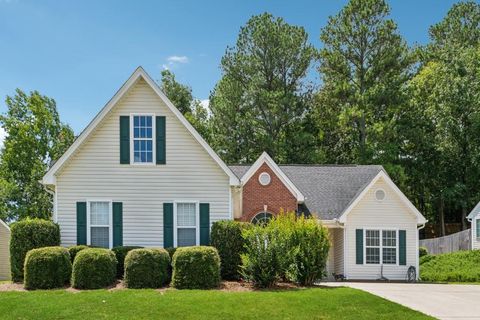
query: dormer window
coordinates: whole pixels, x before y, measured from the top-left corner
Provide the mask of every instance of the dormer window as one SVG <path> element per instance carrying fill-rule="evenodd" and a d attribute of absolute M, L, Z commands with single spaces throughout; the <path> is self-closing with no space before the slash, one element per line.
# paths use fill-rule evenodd
<path fill-rule="evenodd" d="M 132 128 L 133 132 L 132 136 L 133 142 L 133 163 L 142 164 L 150 164 L 154 163 L 154 144 L 153 135 L 154 131 L 153 116 L 151 115 L 132 115 L 133 124 Z"/>

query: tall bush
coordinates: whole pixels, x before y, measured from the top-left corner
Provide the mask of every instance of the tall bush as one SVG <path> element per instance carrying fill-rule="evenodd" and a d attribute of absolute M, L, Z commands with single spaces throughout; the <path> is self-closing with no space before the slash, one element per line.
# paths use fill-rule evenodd
<path fill-rule="evenodd" d="M 73 287 L 79 289 L 96 289 L 109 286 L 115 282 L 116 274 L 116 266 L 117 262 L 114 253 L 110 250 L 99 248 L 89 248 L 80 251 L 77 255 L 73 264 L 72 278 L 71 281 Z"/>
<path fill-rule="evenodd" d="M 52 246 L 60 246 L 60 230 L 58 225 L 49 220 L 35 219 L 26 219 L 14 223 L 11 227 L 10 254 L 12 280 L 15 282 L 22 282 L 24 275 L 24 263 L 27 252 L 33 249 Z"/>
<path fill-rule="evenodd" d="M 164 249 L 136 249 L 129 251 L 125 259 L 125 274 L 124 278 L 126 287 L 131 288 L 158 288 L 166 284 L 169 280 L 169 274 L 170 258 L 168 252 Z"/>
<path fill-rule="evenodd" d="M 216 249 L 208 246 L 197 246 L 195 247 L 182 247 L 177 249 L 173 257 L 172 268 L 173 266 L 172 282 L 172 286 L 178 289 L 208 289 L 218 287 L 220 280 L 220 258 Z"/>
<path fill-rule="evenodd" d="M 89 246 L 85 245 L 76 245 L 68 248 L 69 253 L 71 258 L 71 263 L 73 264 L 75 258 L 78 253 L 82 250 L 89 248 Z"/>
<path fill-rule="evenodd" d="M 116 275 L 118 279 L 122 279 L 124 275 L 124 269 L 125 259 L 130 250 L 143 248 L 139 246 L 119 246 L 117 247 L 112 248 L 112 250 L 116 257 L 117 261 L 117 271 Z"/>
<path fill-rule="evenodd" d="M 224 220 L 213 223 L 211 231 L 211 245 L 217 249 L 221 260 L 221 275 L 223 279 L 230 280 L 236 280 L 240 278 L 241 264 L 242 262 L 241 255 L 245 250 L 245 240 L 242 236 L 242 230 L 251 226 L 251 224 L 229 220 Z"/>
<path fill-rule="evenodd" d="M 279 214 L 265 226 L 255 226 L 251 229 L 243 232 L 246 243 L 246 251 L 242 256 L 242 273 L 246 279 L 252 281 L 257 287 L 270 287 L 281 279 L 289 280 L 304 285 L 311 285 L 324 276 L 327 257 L 330 246 L 327 229 L 321 226 L 315 218 L 307 218 L 303 216 L 297 217 L 294 212 Z"/>
<path fill-rule="evenodd" d="M 28 252 L 26 256 L 25 263 L 24 283 L 26 289 L 49 289 L 62 287 L 69 283 L 72 269 L 72 265 L 70 259 L 70 255 L 67 249 L 63 247 L 45 247 L 43 248 L 33 249 Z"/>

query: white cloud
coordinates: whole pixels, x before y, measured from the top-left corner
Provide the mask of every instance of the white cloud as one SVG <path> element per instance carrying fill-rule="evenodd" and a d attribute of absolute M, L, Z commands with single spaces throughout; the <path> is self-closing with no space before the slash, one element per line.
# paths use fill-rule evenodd
<path fill-rule="evenodd" d="M 167 61 L 170 63 L 178 63 L 185 64 L 189 62 L 189 61 L 188 57 L 184 56 L 178 56 L 174 55 L 169 57 L 168 56 Z"/>
<path fill-rule="evenodd" d="M 0 127 L 0 149 L 4 148 L 3 147 L 3 143 L 6 136 L 7 135 L 4 129 Z"/>
<path fill-rule="evenodd" d="M 205 100 L 200 100 L 200 104 L 206 109 L 209 110 L 209 99 L 203 99 Z"/>

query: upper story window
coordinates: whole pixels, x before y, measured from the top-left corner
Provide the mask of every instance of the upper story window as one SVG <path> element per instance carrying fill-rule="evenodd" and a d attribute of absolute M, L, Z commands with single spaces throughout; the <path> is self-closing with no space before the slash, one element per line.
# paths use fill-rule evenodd
<path fill-rule="evenodd" d="M 153 156 L 154 152 L 153 147 L 154 143 L 153 138 L 153 116 L 149 115 L 133 115 L 133 163 L 153 163 Z"/>

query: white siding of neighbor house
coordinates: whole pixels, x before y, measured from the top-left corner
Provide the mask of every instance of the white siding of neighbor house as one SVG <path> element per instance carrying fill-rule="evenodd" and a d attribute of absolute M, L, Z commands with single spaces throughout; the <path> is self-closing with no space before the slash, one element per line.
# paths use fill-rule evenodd
<path fill-rule="evenodd" d="M 472 246 L 472 250 L 479 249 L 480 249 L 480 234 L 477 234 L 476 225 L 477 218 L 478 219 L 480 219 L 480 214 L 477 214 L 476 216 L 472 218 L 471 225 L 471 234 L 472 238 L 471 240 Z"/>
<path fill-rule="evenodd" d="M 344 274 L 344 230 L 341 228 L 334 228 L 336 229 L 331 229 L 333 233 L 333 240 L 332 247 L 334 254 L 334 272 L 337 274 Z"/>
<path fill-rule="evenodd" d="M 123 245 L 163 246 L 163 203 L 181 200 L 189 200 L 210 203 L 210 223 L 223 219 L 231 219 L 229 177 L 201 146 L 144 80 L 140 79 L 104 119 L 71 159 L 61 170 L 57 177 L 57 220 L 61 228 L 62 246 L 76 245 L 76 202 L 97 199 L 117 201 L 123 203 Z M 153 113 L 157 116 L 166 116 L 166 165 L 120 165 L 119 160 L 119 116 L 132 113 Z"/>
<path fill-rule="evenodd" d="M 10 229 L 0 220 L 0 280 L 6 280 L 10 279 L 11 270 L 10 269 L 10 260 L 9 249 L 10 233 Z"/>
<path fill-rule="evenodd" d="M 401 200 L 399 196 L 388 185 L 381 177 L 373 186 L 365 195 L 365 196 L 348 215 L 345 226 L 346 238 L 346 246 L 345 250 L 346 268 L 345 272 L 348 279 L 376 279 L 381 277 L 381 269 L 380 265 L 356 265 L 356 229 L 366 229 L 370 228 L 391 229 L 406 230 L 406 265 L 384 265 L 383 275 L 391 280 L 405 280 L 407 272 L 408 266 L 416 266 L 418 276 L 418 234 L 416 217 Z M 375 191 L 380 188 L 386 192 L 386 197 L 382 202 L 375 199 Z M 397 248 L 397 264 L 398 262 L 398 246 Z M 398 241 L 398 231 L 397 233 L 397 243 Z"/>

